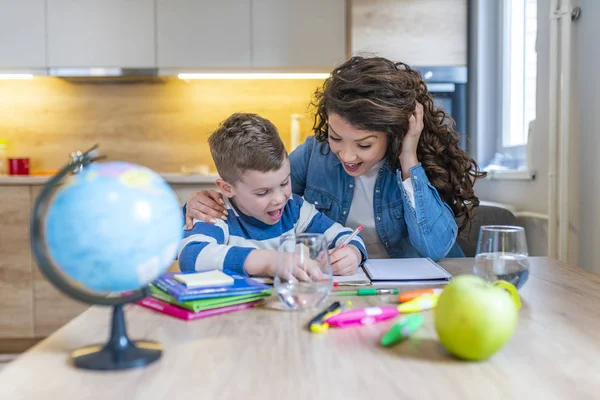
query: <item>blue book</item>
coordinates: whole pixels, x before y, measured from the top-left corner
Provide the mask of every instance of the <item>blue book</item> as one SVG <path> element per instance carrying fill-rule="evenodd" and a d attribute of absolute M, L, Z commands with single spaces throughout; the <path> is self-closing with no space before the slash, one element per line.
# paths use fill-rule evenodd
<path fill-rule="evenodd" d="M 174 279 L 174 275 L 183 273 L 179 272 L 169 272 L 162 275 L 153 282 L 153 284 L 179 301 L 186 301 L 211 298 L 245 295 L 259 293 L 271 289 L 271 287 L 248 277 L 241 276 L 232 272 L 223 271 L 232 277 L 234 280 L 233 284 L 224 286 L 218 286 L 189 288 L 184 284 Z"/>

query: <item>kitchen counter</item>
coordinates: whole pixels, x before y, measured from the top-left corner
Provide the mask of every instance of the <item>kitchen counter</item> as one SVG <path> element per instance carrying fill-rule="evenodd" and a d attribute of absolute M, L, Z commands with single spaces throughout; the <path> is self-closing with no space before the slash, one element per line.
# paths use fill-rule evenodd
<path fill-rule="evenodd" d="M 214 184 L 218 176 L 216 175 L 191 174 L 171 173 L 159 173 L 165 180 L 168 184 Z M 0 176 L 0 186 L 25 185 L 44 185 L 52 176 L 39 176 L 31 175 L 29 176 Z"/>

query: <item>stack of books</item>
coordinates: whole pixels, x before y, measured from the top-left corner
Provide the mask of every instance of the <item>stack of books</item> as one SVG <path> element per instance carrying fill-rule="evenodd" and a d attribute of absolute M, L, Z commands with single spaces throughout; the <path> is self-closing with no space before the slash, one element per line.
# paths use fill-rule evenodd
<path fill-rule="evenodd" d="M 248 277 L 241 276 L 230 272 L 211 271 L 189 274 L 169 272 L 162 275 L 149 285 L 151 296 L 139 301 L 138 305 L 184 320 L 192 320 L 255 307 L 264 303 L 264 299 L 271 295 L 271 287 Z M 206 279 L 209 275 L 215 278 L 214 272 L 223 275 L 223 279 Z"/>

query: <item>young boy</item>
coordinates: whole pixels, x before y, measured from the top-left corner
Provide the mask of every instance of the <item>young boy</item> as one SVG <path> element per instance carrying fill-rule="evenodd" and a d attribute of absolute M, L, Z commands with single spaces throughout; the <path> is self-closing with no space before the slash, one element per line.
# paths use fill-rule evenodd
<path fill-rule="evenodd" d="M 246 275 L 274 275 L 279 239 L 281 235 L 288 233 L 323 233 L 330 249 L 339 246 L 353 231 L 334 222 L 300 197 L 291 193 L 290 166 L 287 153 L 276 128 L 271 122 L 254 114 L 232 114 L 209 138 L 210 150 L 220 177 L 215 183 L 226 198 L 224 202 L 228 211 L 227 220 L 218 220 L 215 225 L 195 220 L 192 230 L 185 230 L 178 257 L 181 271 L 192 271 L 226 268 Z M 356 269 L 368 257 L 362 239 L 357 235 L 348 245 L 335 251 L 331 258 L 333 272 L 337 275 L 349 275 L 355 273 Z M 321 272 L 296 270 L 297 279 L 306 280 L 319 278 Z"/>

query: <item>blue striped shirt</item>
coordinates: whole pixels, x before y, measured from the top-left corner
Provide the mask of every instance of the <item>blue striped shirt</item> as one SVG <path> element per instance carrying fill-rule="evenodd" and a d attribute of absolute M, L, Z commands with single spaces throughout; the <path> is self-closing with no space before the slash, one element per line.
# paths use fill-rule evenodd
<path fill-rule="evenodd" d="M 283 235 L 289 233 L 323 233 L 330 249 L 341 244 L 352 231 L 319 212 L 311 203 L 305 202 L 299 195 L 292 195 L 282 211 L 282 216 L 276 224 L 270 225 L 241 213 L 225 198 L 226 206 L 229 213 L 226 220 L 217 220 L 216 225 L 196 220 L 192 229 L 184 232 L 184 237 L 181 243 L 178 256 L 180 269 L 185 272 L 219 269 L 227 269 L 245 275 L 244 264 L 250 252 L 256 249 L 278 250 L 279 238 Z M 356 236 L 350 243 L 356 246 L 361 251 L 366 261 L 367 255 L 364 244 L 360 236 Z"/>

